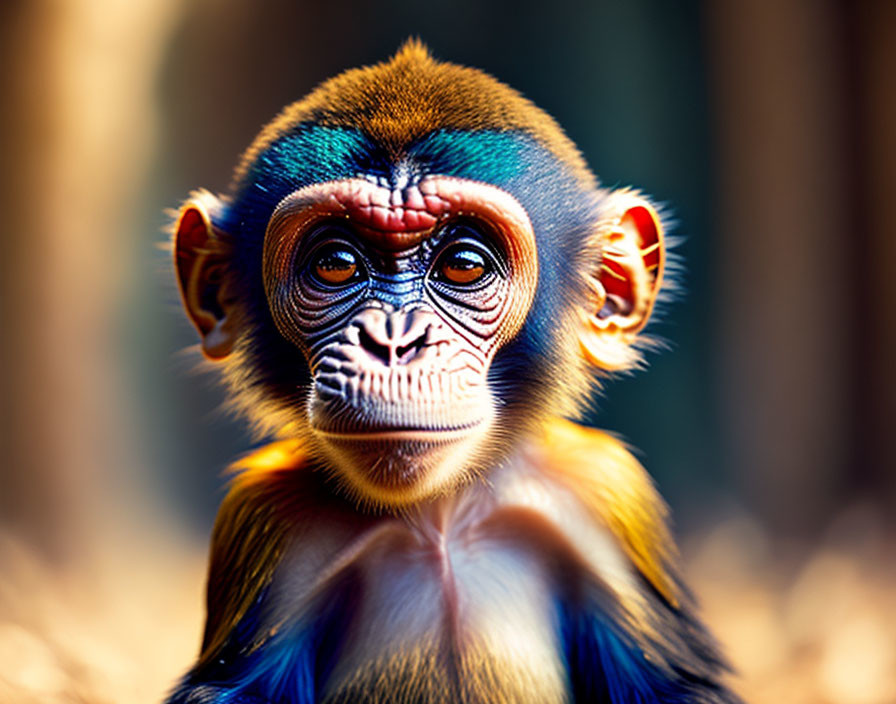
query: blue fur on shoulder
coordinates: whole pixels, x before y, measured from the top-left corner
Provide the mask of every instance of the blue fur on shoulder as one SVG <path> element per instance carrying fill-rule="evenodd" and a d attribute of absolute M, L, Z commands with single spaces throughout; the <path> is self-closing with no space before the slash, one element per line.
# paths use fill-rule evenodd
<path fill-rule="evenodd" d="M 665 670 L 649 662 L 642 650 L 599 610 L 590 611 L 561 602 L 558 606 L 561 638 L 564 646 L 574 702 L 605 702 L 609 704 L 688 704 L 706 701 L 692 686 L 671 667 Z"/>
<path fill-rule="evenodd" d="M 342 644 L 342 637 L 354 612 L 351 597 L 354 588 L 350 576 L 330 594 L 327 603 L 317 608 L 313 621 L 293 623 L 259 643 L 263 619 L 264 591 L 242 620 L 214 662 L 189 674 L 165 704 L 313 704 L 321 699 L 320 689 L 329 676 Z"/>

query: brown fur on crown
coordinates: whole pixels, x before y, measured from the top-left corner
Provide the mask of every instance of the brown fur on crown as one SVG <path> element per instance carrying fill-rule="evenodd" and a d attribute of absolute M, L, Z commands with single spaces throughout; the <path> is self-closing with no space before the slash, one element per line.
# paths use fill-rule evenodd
<path fill-rule="evenodd" d="M 235 174 L 235 183 L 242 181 L 252 163 L 271 144 L 298 124 L 312 123 L 328 127 L 358 128 L 383 147 L 393 158 L 400 159 L 409 144 L 435 129 L 521 131 L 534 137 L 570 168 L 576 177 L 587 187 L 596 187 L 596 180 L 577 148 L 552 118 L 515 90 L 480 70 L 435 60 L 421 40 L 409 39 L 389 61 L 347 71 L 323 83 L 304 98 L 288 106 L 264 128 L 243 156 Z"/>

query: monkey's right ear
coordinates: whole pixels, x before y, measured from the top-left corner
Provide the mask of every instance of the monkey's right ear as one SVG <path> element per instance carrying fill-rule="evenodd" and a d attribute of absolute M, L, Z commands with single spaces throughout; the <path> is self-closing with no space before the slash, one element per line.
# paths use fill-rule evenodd
<path fill-rule="evenodd" d="M 238 310 L 232 275 L 229 269 L 232 253 L 232 246 L 229 236 L 214 226 L 209 212 L 220 207 L 220 201 L 206 191 L 196 194 L 180 209 L 174 230 L 173 246 L 176 270 L 183 304 L 188 315 L 200 334 L 202 351 L 207 358 L 215 360 L 224 358 L 232 351 L 240 330 Z"/>

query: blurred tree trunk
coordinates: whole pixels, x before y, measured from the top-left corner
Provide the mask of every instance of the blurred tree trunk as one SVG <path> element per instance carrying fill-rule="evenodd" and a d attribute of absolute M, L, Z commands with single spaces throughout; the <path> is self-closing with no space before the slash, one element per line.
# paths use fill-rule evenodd
<path fill-rule="evenodd" d="M 891 269 L 896 251 L 896 228 L 890 194 L 896 183 L 896 112 L 892 78 L 896 63 L 896 5 L 884 2 L 838 3 L 809 0 L 748 2 L 707 2 L 709 55 L 716 106 L 721 178 L 717 236 L 723 244 L 718 288 L 722 295 L 723 362 L 719 377 L 727 430 L 727 454 L 745 496 L 774 530 L 795 534 L 811 533 L 826 523 L 833 511 L 851 498 L 867 498 L 874 487 L 893 486 L 892 470 L 896 463 L 892 431 L 896 383 L 896 289 Z M 884 508 L 888 499 L 877 492 L 872 498 Z"/>
<path fill-rule="evenodd" d="M 171 24 L 173 1 L 135 0 L 124 3 L 14 0 L 3 4 L 0 28 L 0 89 L 3 99 L 0 141 L 4 157 L 0 193 L 4 249 L 0 264 L 0 311 L 2 318 L 0 417 L 3 464 L 0 473 L 0 522 L 44 552 L 59 558 L 83 541 L 86 524 L 103 508 L 104 490 L 119 479 L 115 474 L 131 459 L 127 404 L 123 403 L 117 331 L 125 273 L 140 233 L 130 223 L 154 143 L 153 90 L 157 65 Z"/>
<path fill-rule="evenodd" d="M 890 516 L 895 522 L 896 496 L 896 273 L 896 111 L 896 3 L 879 0 L 845 3 L 852 32 L 850 45 L 856 54 L 853 77 L 856 95 L 847 107 L 855 117 L 857 167 L 854 180 L 856 226 L 847 239 L 854 250 L 857 284 L 854 313 L 858 324 L 851 341 L 855 344 L 854 369 L 857 385 L 853 408 L 855 423 L 856 463 L 853 469 L 860 477 L 864 491 L 889 502 Z"/>

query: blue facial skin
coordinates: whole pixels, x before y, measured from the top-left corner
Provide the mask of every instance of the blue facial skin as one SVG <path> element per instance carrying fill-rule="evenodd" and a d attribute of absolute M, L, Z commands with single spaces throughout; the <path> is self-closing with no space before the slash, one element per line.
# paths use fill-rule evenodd
<path fill-rule="evenodd" d="M 257 344 L 251 346 L 248 360 L 255 373 L 248 383 L 262 385 L 265 392 L 289 403 L 301 402 L 295 390 L 308 384 L 307 368 L 294 358 L 298 351 L 278 335 L 270 321 L 260 275 L 264 233 L 273 210 L 284 197 L 307 185 L 362 176 L 373 176 L 393 183 L 409 174 L 418 178 L 430 175 L 444 175 L 492 184 L 512 194 L 528 212 L 538 245 L 539 282 L 532 308 L 522 331 L 495 356 L 489 378 L 514 380 L 503 400 L 511 406 L 525 403 L 551 375 L 550 369 L 557 356 L 557 336 L 564 312 L 581 292 L 573 272 L 578 270 L 582 243 L 595 220 L 600 192 L 583 186 L 555 156 L 532 137 L 524 132 L 436 130 L 410 144 L 398 162 L 357 129 L 299 125 L 274 141 L 255 160 L 237 186 L 228 209 L 215 224 L 235 237 L 239 254 L 235 266 L 241 283 L 250 293 L 250 316 L 259 323 Z"/>

